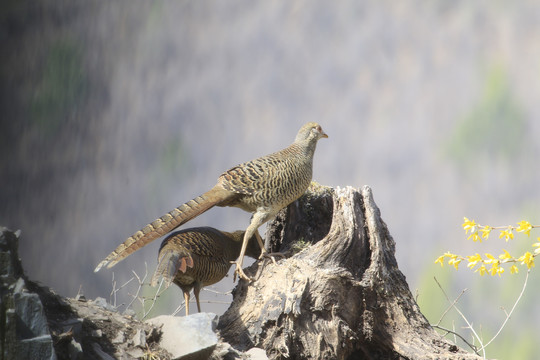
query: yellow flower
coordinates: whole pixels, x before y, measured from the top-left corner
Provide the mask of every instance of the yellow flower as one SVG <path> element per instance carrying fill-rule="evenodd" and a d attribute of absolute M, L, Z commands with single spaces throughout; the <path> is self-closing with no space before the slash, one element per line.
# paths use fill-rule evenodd
<path fill-rule="evenodd" d="M 486 265 L 482 265 L 482 266 L 478 268 L 475 272 L 479 272 L 482 277 L 485 273 L 486 275 L 487 270 L 485 266 Z"/>
<path fill-rule="evenodd" d="M 464 226 L 463 227 L 467 234 L 469 230 L 472 230 L 473 233 L 476 232 L 476 224 L 474 220 L 472 221 L 471 222 L 468 218 L 464 217 L 464 222 L 462 226 Z"/>
<path fill-rule="evenodd" d="M 509 240 L 514 238 L 514 235 L 512 231 L 512 228 L 509 226 L 507 230 L 501 230 L 501 234 L 500 234 L 499 238 L 505 238 L 506 242 L 510 241 Z"/>
<path fill-rule="evenodd" d="M 519 227 L 515 230 L 518 232 L 523 232 L 529 236 L 530 236 L 530 232 L 532 228 L 532 226 L 529 222 L 525 221 L 521 221 L 519 222 L 518 223 Z"/>
<path fill-rule="evenodd" d="M 504 260 L 502 261 L 506 262 L 505 260 L 513 259 L 512 258 L 512 257 L 507 251 L 503 249 L 504 253 L 499 256 L 499 259 Z"/>
<path fill-rule="evenodd" d="M 492 255 L 488 253 L 485 254 L 485 255 L 487 259 L 483 261 L 486 264 L 498 264 L 499 262 L 499 260 L 495 259 L 496 258 Z"/>
<path fill-rule="evenodd" d="M 444 259 L 445 255 L 443 255 L 439 256 L 436 260 L 435 263 L 440 263 L 441 267 L 443 267 L 444 263 Z"/>
<path fill-rule="evenodd" d="M 527 252 L 519 258 L 518 259 L 521 263 L 522 264 L 526 264 L 528 268 L 529 269 L 535 266 L 534 261 L 534 256 L 529 252 Z"/>
<path fill-rule="evenodd" d="M 473 269 L 477 264 L 477 263 L 482 261 L 482 260 L 481 256 L 478 253 L 473 256 L 467 256 L 468 262 L 470 263 L 466 266 L 469 267 L 471 269 Z"/>
<path fill-rule="evenodd" d="M 482 230 L 481 229 L 482 233 L 482 238 L 483 238 L 487 239 L 489 236 L 492 229 L 490 226 L 484 226 Z"/>
<path fill-rule="evenodd" d="M 481 242 L 482 242 L 481 238 L 478 234 L 478 231 L 476 231 L 472 233 L 471 234 L 468 238 L 468 240 L 472 238 L 474 242 L 480 241 Z"/>
<path fill-rule="evenodd" d="M 510 269 L 511 274 L 515 274 L 519 272 L 519 270 L 517 266 L 516 265 L 512 265 Z"/>
<path fill-rule="evenodd" d="M 459 265 L 462 260 L 457 258 L 457 256 L 453 257 L 448 261 L 449 266 L 450 265 L 453 265 L 456 269 L 457 270 Z"/>
<path fill-rule="evenodd" d="M 494 263 L 491 269 L 490 268 L 490 273 L 493 277 L 496 274 L 500 277 L 503 272 L 505 271 L 504 268 L 500 267 L 498 263 Z"/>
<path fill-rule="evenodd" d="M 538 242 L 533 244 L 532 246 L 536 248 L 534 251 L 535 256 L 536 255 L 540 253 L 540 236 L 538 239 Z"/>

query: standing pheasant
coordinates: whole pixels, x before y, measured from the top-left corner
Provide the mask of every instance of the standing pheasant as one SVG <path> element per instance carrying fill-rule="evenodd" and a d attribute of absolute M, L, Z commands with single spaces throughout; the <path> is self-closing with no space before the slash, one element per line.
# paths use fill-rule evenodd
<path fill-rule="evenodd" d="M 194 290 L 198 311 L 201 312 L 199 297 L 201 288 L 218 282 L 226 275 L 232 264 L 231 262 L 237 258 L 241 250 L 245 231 L 237 231 L 233 233 L 223 232 L 210 227 L 201 227 L 182 230 L 171 234 L 162 242 L 158 257 L 158 265 L 151 282 L 151 286 L 156 286 L 163 277 L 165 289 L 173 282 L 182 289 L 185 300 L 186 317 L 189 313 L 189 306 L 190 290 Z M 254 236 L 249 240 L 245 255 L 255 258 L 259 256 L 261 249 Z"/>
<path fill-rule="evenodd" d="M 319 139 L 328 137 L 319 124 L 311 122 L 301 127 L 293 143 L 288 147 L 278 152 L 249 161 L 229 169 L 220 176 L 216 185 L 205 193 L 176 208 L 143 228 L 130 237 L 113 251 L 98 265 L 94 271 L 98 271 L 104 266 L 111 267 L 137 250 L 208 210 L 214 206 L 231 206 L 238 207 L 253 214 L 250 224 L 246 229 L 240 254 L 235 262 L 236 266 L 235 274 L 244 279 L 249 280 L 242 270 L 243 259 L 249 239 L 254 235 L 259 227 L 273 217 L 283 208 L 300 197 L 306 190 L 312 180 L 313 156 Z M 261 237 L 256 236 L 261 248 L 261 256 L 267 255 Z"/>

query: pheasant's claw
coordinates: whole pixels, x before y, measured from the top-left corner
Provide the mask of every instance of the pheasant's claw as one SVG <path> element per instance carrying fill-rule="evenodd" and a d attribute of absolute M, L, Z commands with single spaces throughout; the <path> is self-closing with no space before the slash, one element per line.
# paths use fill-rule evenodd
<path fill-rule="evenodd" d="M 236 265 L 236 268 L 233 277 L 233 282 L 237 282 L 236 281 L 237 274 L 239 279 L 242 279 L 247 281 L 251 283 L 252 279 L 246 275 L 242 269 L 242 264 L 236 261 L 232 262 Z"/>
<path fill-rule="evenodd" d="M 276 264 L 275 256 L 283 257 L 284 258 L 285 256 L 286 255 L 280 252 L 268 253 L 267 251 L 263 251 L 260 256 L 259 259 L 262 259 L 267 258 L 271 259 L 274 264 Z"/>

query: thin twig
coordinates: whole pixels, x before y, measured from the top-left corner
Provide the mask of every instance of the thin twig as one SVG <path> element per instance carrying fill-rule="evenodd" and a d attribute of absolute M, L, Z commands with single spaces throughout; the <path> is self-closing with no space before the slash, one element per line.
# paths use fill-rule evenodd
<path fill-rule="evenodd" d="M 110 296 L 113 296 L 114 300 L 113 301 L 113 305 L 116 309 L 116 295 L 118 292 L 119 291 L 125 287 L 135 279 L 134 277 L 131 278 L 118 288 L 116 288 L 116 284 L 117 284 L 116 280 L 114 280 L 114 272 L 113 274 L 113 289 Z"/>
<path fill-rule="evenodd" d="M 457 337 L 455 331 L 455 322 L 456 321 L 452 320 L 452 328 L 454 332 L 454 343 L 458 344 L 457 343 Z M 474 341 L 474 338 L 473 339 Z"/>
<path fill-rule="evenodd" d="M 481 349 L 483 353 L 483 358 L 485 358 L 485 351 L 481 339 L 476 332 L 465 316 L 458 308 L 454 303 L 453 307 L 460 315 L 466 323 L 468 327 L 474 335 L 479 342 L 482 347 L 481 348 Z M 449 303 L 451 303 L 451 302 L 448 296 L 436 278 L 437 277 L 433 277 Z M 479 355 L 477 351 L 476 353 L 478 355 Z"/>
<path fill-rule="evenodd" d="M 203 288 L 202 289 L 202 290 L 214 293 L 220 295 L 230 295 L 232 294 L 232 290 L 231 290 L 224 292 L 223 292 L 207 287 Z"/>
<path fill-rule="evenodd" d="M 136 311 L 142 319 L 147 318 L 155 306 L 157 301 L 168 288 L 169 287 L 163 287 L 164 281 L 162 278 L 156 291 L 149 296 L 144 296 L 142 295 L 144 287 L 149 286 L 150 288 L 151 284 L 146 282 L 148 275 L 148 270 L 147 263 L 145 263 L 145 272 L 142 277 L 133 270 L 132 271 L 133 276 L 127 281 L 119 287 L 113 273 L 112 284 L 112 290 L 110 296 L 115 308 L 125 307 L 124 312 L 135 307 L 139 310 Z M 134 292 L 128 290 L 125 294 L 131 298 L 127 304 L 125 302 L 118 306 L 117 305 L 117 295 L 132 282 L 136 281 Z M 204 288 L 202 289 L 219 295 L 226 296 L 231 295 L 232 291 L 223 292 L 210 288 Z M 199 303 L 226 304 L 230 304 L 230 301 L 224 301 L 204 300 Z M 172 314 L 174 316 L 184 308 L 185 308 L 185 304 L 183 300 L 182 303 L 176 308 Z M 139 305 L 135 305 L 136 301 Z"/>
<path fill-rule="evenodd" d="M 112 288 L 109 300 L 113 305 L 115 308 L 116 306 L 116 283 L 114 275 L 114 272 L 112 272 Z"/>
<path fill-rule="evenodd" d="M 130 308 L 134 302 L 136 300 L 140 300 L 139 301 L 143 307 L 143 312 L 144 310 L 144 303 L 139 296 L 140 293 L 145 280 L 148 274 L 147 264 L 145 261 L 145 273 L 142 279 L 139 276 L 133 269 L 132 272 L 137 279 L 138 281 L 138 286 L 137 290 L 134 295 L 132 295 L 128 293 L 132 298 L 131 302 L 127 305 L 126 310 Z"/>
<path fill-rule="evenodd" d="M 506 318 L 501 326 L 497 332 L 490 341 L 489 341 L 484 345 L 482 346 L 481 350 L 485 349 L 489 344 L 495 340 L 495 339 L 501 332 L 510 318 L 512 314 L 523 295 L 526 288 L 530 271 L 530 269 L 528 269 L 526 275 L 522 289 L 512 308 L 508 314 L 507 314 Z"/>
<path fill-rule="evenodd" d="M 455 305 L 459 300 L 461 297 L 468 289 L 464 288 L 466 289 L 463 289 L 459 296 L 453 301 L 443 313 L 440 318 L 436 325 L 440 325 L 440 324 L 445 316 Z"/>
<path fill-rule="evenodd" d="M 153 297 L 151 300 L 152 302 L 150 306 L 146 312 L 143 305 L 143 315 L 142 319 L 145 319 L 149 314 L 155 305 L 157 300 L 162 293 L 160 291 L 162 287 L 163 281 L 163 279 L 161 279 L 158 288 Z M 163 292 L 165 290 L 164 288 Z"/>
<path fill-rule="evenodd" d="M 173 311 L 172 316 L 174 316 L 180 312 L 181 310 L 185 308 L 185 302 L 183 302 Z"/>
<path fill-rule="evenodd" d="M 454 339 L 457 340 L 456 337 L 458 337 L 464 342 L 472 349 L 477 353 L 478 349 L 476 346 L 470 343 L 461 335 L 453 330 L 448 329 L 443 327 L 439 325 L 430 325 L 433 327 L 440 330 L 447 332 L 447 334 L 452 334 L 454 335 Z"/>

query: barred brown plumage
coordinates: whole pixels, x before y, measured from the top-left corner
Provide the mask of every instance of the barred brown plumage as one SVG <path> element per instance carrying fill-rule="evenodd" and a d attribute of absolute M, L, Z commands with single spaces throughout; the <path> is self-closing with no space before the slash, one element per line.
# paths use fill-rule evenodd
<path fill-rule="evenodd" d="M 199 294 L 202 287 L 214 284 L 223 279 L 232 265 L 232 261 L 236 259 L 240 252 L 245 231 L 238 231 L 231 233 L 225 232 L 209 227 L 187 229 L 172 233 L 164 239 L 159 250 L 158 265 L 152 278 L 151 285 L 156 287 L 161 277 L 166 288 L 173 282 L 180 287 L 184 295 L 186 316 L 189 314 L 189 302 L 191 289 L 193 289 L 196 300 L 198 311 L 201 312 Z M 246 255 L 255 258 L 260 254 L 261 250 L 255 235 L 248 242 Z"/>
<path fill-rule="evenodd" d="M 328 137 L 319 124 L 311 122 L 304 125 L 298 132 L 294 142 L 288 147 L 278 152 L 243 163 L 226 171 L 219 177 L 216 185 L 207 192 L 180 206 L 135 233 L 113 251 L 98 265 L 94 271 L 98 271 L 104 266 L 111 267 L 135 251 L 206 211 L 215 206 L 227 206 L 238 207 L 253 214 L 250 224 L 246 230 L 242 247 L 236 263 L 235 278 L 237 273 L 241 278 L 249 280 L 242 270 L 242 263 L 248 239 L 255 234 L 258 228 L 273 217 L 283 208 L 301 196 L 310 184 L 312 176 L 313 157 L 316 146 L 319 139 Z M 261 256 L 267 255 L 261 237 L 256 236 L 261 248 Z"/>

